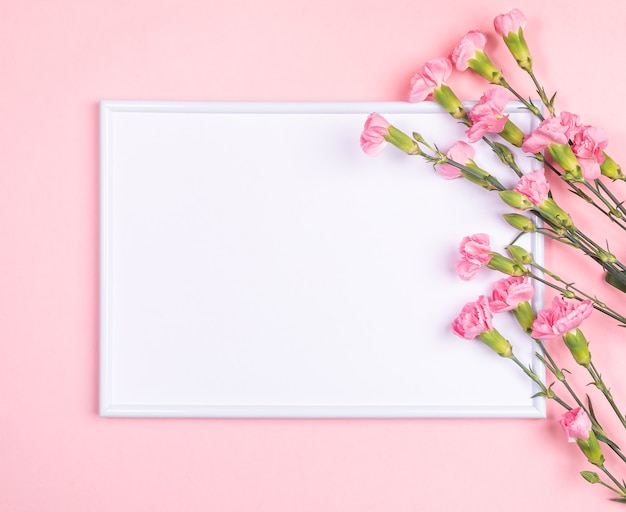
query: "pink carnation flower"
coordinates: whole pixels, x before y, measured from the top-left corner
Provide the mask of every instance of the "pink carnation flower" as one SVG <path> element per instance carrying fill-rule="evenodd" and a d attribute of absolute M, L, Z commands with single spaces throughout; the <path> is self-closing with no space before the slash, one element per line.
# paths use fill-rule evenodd
<path fill-rule="evenodd" d="M 539 206 L 549 197 L 549 183 L 545 176 L 544 169 L 542 168 L 526 174 L 520 179 L 514 190 L 526 196 L 534 205 Z"/>
<path fill-rule="evenodd" d="M 593 311 L 593 306 L 591 300 L 577 301 L 567 301 L 560 297 L 554 297 L 551 308 L 547 308 L 540 311 L 532 325 L 531 337 L 546 340 L 559 337 L 577 328 Z"/>
<path fill-rule="evenodd" d="M 413 76 L 410 83 L 411 87 L 408 100 L 410 102 L 417 102 L 425 100 L 432 95 L 434 91 L 442 85 L 448 79 L 452 72 L 452 66 L 448 58 L 438 58 L 430 60 L 424 64 L 420 71 Z"/>
<path fill-rule="evenodd" d="M 572 144 L 571 148 L 577 158 L 581 168 L 583 177 L 588 180 L 598 179 L 601 173 L 600 166 L 605 161 L 604 150 L 608 144 L 608 138 L 604 130 L 597 127 L 586 125 L 582 125 L 579 116 L 568 112 L 562 112 L 559 117 L 561 124 L 567 127 L 566 135 Z"/>
<path fill-rule="evenodd" d="M 376 156 L 381 152 L 388 143 L 385 138 L 389 131 L 390 123 L 382 116 L 376 113 L 371 113 L 366 120 L 363 131 L 360 138 L 360 143 L 363 150 L 368 156 Z"/>
<path fill-rule="evenodd" d="M 497 34 L 503 37 L 507 36 L 511 32 L 517 33 L 519 29 L 525 27 L 526 19 L 523 13 L 519 9 L 515 8 L 508 13 L 496 16 L 494 20 L 494 27 Z"/>
<path fill-rule="evenodd" d="M 600 165 L 605 161 L 604 150 L 608 144 L 608 139 L 605 131 L 600 128 L 581 124 L 579 116 L 563 111 L 559 116 L 544 120 L 533 133 L 526 137 L 522 147 L 525 152 L 534 153 L 541 152 L 553 143 L 559 144 L 572 143 L 571 147 L 572 151 L 577 158 L 581 168 L 583 177 L 589 181 L 597 178 L 601 175 Z"/>
<path fill-rule="evenodd" d="M 503 88 L 492 88 L 484 92 L 479 102 L 469 111 L 468 115 L 472 124 L 466 132 L 469 142 L 475 142 L 479 140 L 487 133 L 499 133 L 503 130 L 508 118 L 503 112 L 508 102 L 508 94 Z"/>
<path fill-rule="evenodd" d="M 472 162 L 475 155 L 475 151 L 473 147 L 465 142 L 461 141 L 458 141 L 450 148 L 446 154 L 447 158 L 462 165 L 466 165 Z M 436 168 L 437 173 L 446 179 L 454 179 L 462 177 L 462 173 L 460 169 L 450 164 L 439 164 Z"/>
<path fill-rule="evenodd" d="M 559 421 L 560 424 L 568 438 L 568 442 L 575 442 L 578 440 L 588 440 L 592 429 L 592 424 L 588 415 L 579 407 L 566 412 L 562 415 Z"/>
<path fill-rule="evenodd" d="M 477 51 L 483 51 L 486 44 L 486 37 L 483 32 L 474 29 L 466 34 L 452 52 L 450 58 L 458 71 L 465 71 L 469 66 L 469 61 L 474 58 Z"/>
<path fill-rule="evenodd" d="M 458 317 L 452 323 L 452 329 L 455 334 L 466 339 L 472 339 L 487 331 L 493 330 L 493 325 L 492 321 L 493 315 L 489 308 L 488 301 L 485 296 L 480 296 L 477 301 L 468 303 L 463 307 Z"/>
<path fill-rule="evenodd" d="M 483 233 L 479 233 L 471 236 L 466 236 L 460 241 L 459 250 L 461 254 L 461 258 L 456 265 L 456 271 L 460 278 L 467 281 L 473 279 L 480 268 L 488 264 L 492 257 L 492 252 L 490 246 L 490 240 L 488 235 Z"/>
<path fill-rule="evenodd" d="M 552 144 L 563 144 L 568 143 L 569 137 L 569 126 L 562 123 L 561 117 L 553 117 L 544 120 L 539 125 L 531 134 L 526 137 L 521 147 L 523 151 L 530 153 L 539 153 Z"/>
<path fill-rule="evenodd" d="M 495 282 L 492 287 L 491 294 L 489 301 L 489 306 L 492 312 L 497 313 L 509 311 L 513 310 L 521 303 L 530 301 L 534 294 L 534 289 L 527 277 L 508 277 Z"/>
<path fill-rule="evenodd" d="M 567 112 L 561 112 L 559 116 L 560 123 L 564 126 L 567 127 L 566 134 L 569 139 L 572 139 L 578 131 L 582 128 L 582 124 L 578 115 Z"/>
<path fill-rule="evenodd" d="M 603 129 L 591 126 L 583 126 L 571 137 L 572 143 L 572 150 L 578 159 L 582 170 L 583 177 L 588 180 L 593 180 L 599 178 L 601 173 L 600 166 L 605 160 L 603 152 L 608 144 L 608 137 Z"/>

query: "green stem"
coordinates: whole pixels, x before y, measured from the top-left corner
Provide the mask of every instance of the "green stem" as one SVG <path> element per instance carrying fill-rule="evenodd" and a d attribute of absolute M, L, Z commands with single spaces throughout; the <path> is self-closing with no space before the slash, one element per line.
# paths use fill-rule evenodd
<path fill-rule="evenodd" d="M 530 111 L 538 118 L 542 121 L 544 118 L 539 109 L 532 103 L 519 94 L 507 81 L 503 78 L 500 83 L 500 84 L 510 92 Z"/>
<path fill-rule="evenodd" d="M 598 480 L 597 484 L 598 483 L 602 485 L 616 494 L 617 494 L 621 497 L 626 497 L 626 494 L 623 493 L 617 489 L 611 486 L 605 482 L 601 480 Z"/>
<path fill-rule="evenodd" d="M 554 283 L 535 274 L 530 275 L 531 278 L 557 291 L 566 297 L 578 300 L 582 300 L 587 299 L 591 301 L 595 309 L 612 318 L 626 325 L 626 318 L 610 308 L 604 303 L 592 296 L 585 293 L 572 284 L 566 282 L 557 275 L 533 261 L 531 265 L 538 270 L 558 282 L 564 283 L 566 287 L 561 287 Z"/>
<path fill-rule="evenodd" d="M 616 485 L 619 490 L 620 488 L 620 492 L 618 492 L 622 497 L 626 496 L 626 486 L 623 484 L 613 476 L 611 472 L 603 465 L 599 467 L 612 482 Z"/>
<path fill-rule="evenodd" d="M 626 209 L 623 201 L 619 201 L 617 198 L 599 178 L 596 182 L 597 186 L 601 188 L 609 197 L 614 203 L 617 209 L 622 215 L 626 215 Z"/>
<path fill-rule="evenodd" d="M 535 339 L 542 352 L 543 356 L 537 353 L 536 356 L 544 363 L 546 367 L 566 389 L 572 398 L 580 408 L 586 412 L 592 422 L 594 429 L 599 440 L 608 446 L 622 461 L 626 463 L 626 457 L 617 445 L 608 438 L 602 426 L 597 419 L 594 412 L 590 408 L 586 407 L 569 383 L 565 375 L 558 367 L 556 363 L 547 350 L 544 343 L 539 339 Z M 567 411 L 572 408 L 566 407 Z"/>
<path fill-rule="evenodd" d="M 567 390 L 578 406 L 582 408 L 591 418 L 592 416 L 584 405 L 568 382 L 563 372 L 558 367 L 556 363 L 547 350 L 544 343 L 539 339 L 535 339 L 535 340 L 541 349 L 543 358 L 544 356 L 548 364 L 545 365 L 555 377 Z"/>
<path fill-rule="evenodd" d="M 614 400 L 612 395 L 609 389 L 604 382 L 600 374 L 595 367 L 592 361 L 588 366 L 587 369 L 593 379 L 596 386 L 602 393 L 619 419 L 623 427 L 626 428 L 626 418 L 621 412 Z"/>
<path fill-rule="evenodd" d="M 533 382 L 539 386 L 541 390 L 541 394 L 547 398 L 555 401 L 567 410 L 571 410 L 571 407 L 542 382 L 540 378 L 528 367 L 521 362 L 513 353 L 509 358 L 514 361 L 517 365 Z"/>
<path fill-rule="evenodd" d="M 609 201 L 602 195 L 598 189 L 591 186 L 591 184 L 585 181 L 581 183 L 590 193 L 601 201 L 606 207 L 608 211 L 604 209 L 593 200 L 593 198 L 586 194 L 579 188 L 578 183 L 563 179 L 563 175 L 552 163 L 548 161 L 539 153 L 534 156 L 564 181 L 568 186 L 570 191 L 585 201 L 593 206 L 624 230 L 626 230 L 626 221 L 624 217 L 626 210 L 623 205 L 608 189 L 600 180 L 596 180 L 597 184 L 607 195 L 611 201 Z"/>
<path fill-rule="evenodd" d="M 555 116 L 555 110 L 553 104 L 547 97 L 545 93 L 545 89 L 541 86 L 533 72 L 532 69 L 527 71 L 533 82 L 543 104 L 547 108 L 551 115 L 551 116 Z"/>

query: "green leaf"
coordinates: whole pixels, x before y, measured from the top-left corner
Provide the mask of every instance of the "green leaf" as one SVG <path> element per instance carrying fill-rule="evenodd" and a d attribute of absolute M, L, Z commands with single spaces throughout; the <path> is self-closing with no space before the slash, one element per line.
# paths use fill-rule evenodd
<path fill-rule="evenodd" d="M 623 278 L 621 279 L 612 272 L 607 272 L 604 278 L 607 283 L 619 290 L 626 293 L 626 272 L 620 271 L 618 274 Z"/>
<path fill-rule="evenodd" d="M 589 413 L 592 418 L 595 418 L 595 413 L 594 411 L 592 402 L 590 397 L 588 396 L 590 395 L 586 395 L 587 402 Z"/>
<path fill-rule="evenodd" d="M 555 92 L 551 98 L 550 98 L 549 103 L 551 106 L 555 103 L 554 102 L 557 92 Z"/>
<path fill-rule="evenodd" d="M 613 449 L 620 451 L 622 451 L 621 450 L 617 444 L 607 437 L 603 433 L 599 432 L 595 429 L 594 430 L 597 439 Z"/>

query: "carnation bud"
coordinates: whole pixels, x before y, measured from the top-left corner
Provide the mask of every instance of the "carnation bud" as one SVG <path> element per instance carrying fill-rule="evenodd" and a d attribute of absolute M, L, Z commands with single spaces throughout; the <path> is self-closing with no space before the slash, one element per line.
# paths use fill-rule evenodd
<path fill-rule="evenodd" d="M 556 224 L 568 228 L 573 228 L 575 227 L 569 214 L 559 207 L 557 203 L 551 198 L 547 198 L 540 205 L 535 208 L 538 212 L 542 213 L 547 219 Z"/>
<path fill-rule="evenodd" d="M 507 246 L 507 250 L 514 260 L 519 263 L 524 265 L 533 263 L 533 259 L 530 253 L 525 249 L 519 246 L 512 245 Z"/>
<path fill-rule="evenodd" d="M 528 275 L 528 270 L 523 266 L 511 259 L 505 257 L 497 253 L 492 253 L 492 256 L 490 260 L 487 264 L 488 268 L 499 271 L 510 276 L 519 277 Z"/>
<path fill-rule="evenodd" d="M 462 175 L 471 182 L 480 186 L 488 190 L 499 190 L 503 187 L 497 180 L 497 179 L 476 165 L 474 161 L 470 161 L 465 164 L 461 170 Z"/>
<path fill-rule="evenodd" d="M 597 250 L 597 255 L 600 260 L 605 263 L 615 263 L 617 260 L 615 256 L 613 254 L 601 249 Z"/>
<path fill-rule="evenodd" d="M 588 367 L 591 361 L 591 355 L 588 348 L 588 342 L 580 329 L 578 328 L 563 335 L 563 340 L 577 363 L 584 367 Z"/>
<path fill-rule="evenodd" d="M 597 473 L 589 471 L 583 471 L 579 473 L 581 474 L 581 476 L 588 482 L 593 484 L 601 482 L 600 478 Z"/>
<path fill-rule="evenodd" d="M 513 227 L 518 230 L 522 232 L 532 232 L 536 231 L 536 227 L 534 223 L 530 218 L 526 216 L 521 214 L 514 213 L 512 214 L 503 214 L 504 219 Z"/>
<path fill-rule="evenodd" d="M 510 149 L 505 145 L 498 142 L 494 142 L 494 151 L 498 156 L 502 163 L 511 167 L 516 167 L 515 157 Z"/>
<path fill-rule="evenodd" d="M 533 207 L 533 204 L 525 195 L 513 190 L 505 190 L 500 192 L 500 196 L 505 203 L 514 208 L 520 210 L 527 210 Z"/>

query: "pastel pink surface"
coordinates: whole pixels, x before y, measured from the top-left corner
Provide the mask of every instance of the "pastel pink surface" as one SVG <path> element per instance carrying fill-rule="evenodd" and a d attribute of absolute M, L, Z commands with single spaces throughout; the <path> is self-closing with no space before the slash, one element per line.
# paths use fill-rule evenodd
<path fill-rule="evenodd" d="M 470 28 L 492 33 L 493 16 L 512 8 L 484 0 L 421 4 L 406 0 L 389 3 L 350 0 L 205 2 L 197 0 L 107 1 L 52 0 L 48 2 L 3 2 L 0 20 L 2 77 L 0 97 L 0 220 L 2 285 L 0 289 L 0 387 L 3 399 L 0 415 L 0 510 L 9 512 L 56 511 L 300 511 L 530 510 L 619 510 L 601 489 L 587 485 L 576 472 L 588 468 L 582 455 L 566 441 L 557 421 L 561 411 L 551 407 L 548 420 L 118 420 L 97 417 L 98 344 L 98 99 L 246 100 L 405 100 L 411 75 L 428 59 L 446 55 Z M 609 135 L 609 153 L 618 161 L 625 162 L 623 111 L 624 70 L 612 58 L 626 43 L 622 23 L 626 10 L 621 1 L 605 2 L 590 15 L 587 1 L 553 2 L 522 0 L 516 4 L 527 16 L 525 34 L 535 58 L 535 69 L 549 92 L 558 89 L 558 108 L 577 112 L 587 123 L 602 126 Z M 623 375 L 624 348 L 618 329 L 606 330 L 591 316 L 587 333 L 605 377 Z M 563 259 L 549 244 L 547 261 L 581 282 L 596 282 L 598 275 L 580 275 L 581 258 Z M 513 80 L 523 76 L 493 35 L 486 48 Z M 478 99 L 485 85 L 475 78 L 455 75 L 450 84 L 467 92 L 464 99 Z M 615 398 L 626 402 L 626 384 L 612 381 Z M 573 219 L 581 226 L 594 227 L 592 212 Z M 584 34 L 584 44 L 574 44 L 572 34 Z"/>

